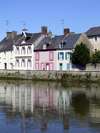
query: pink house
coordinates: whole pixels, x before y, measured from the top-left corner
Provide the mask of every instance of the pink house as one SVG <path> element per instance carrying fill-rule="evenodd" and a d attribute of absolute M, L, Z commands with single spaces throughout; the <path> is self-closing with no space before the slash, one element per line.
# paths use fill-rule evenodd
<path fill-rule="evenodd" d="M 40 42 L 37 46 L 34 51 L 35 55 L 34 54 L 35 58 L 34 62 L 35 66 L 34 65 L 35 69 L 36 70 L 56 70 L 56 62 L 57 58 L 56 53 L 57 47 L 60 42 L 63 38 L 63 35 L 59 36 L 48 36 L 46 37 L 42 40 Z"/>

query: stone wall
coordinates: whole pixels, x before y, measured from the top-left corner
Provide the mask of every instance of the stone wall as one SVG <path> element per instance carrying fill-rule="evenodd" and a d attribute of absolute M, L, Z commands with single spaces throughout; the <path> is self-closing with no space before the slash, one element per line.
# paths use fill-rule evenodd
<path fill-rule="evenodd" d="M 91 63 L 88 63 L 86 66 L 86 71 L 100 71 L 100 64 L 98 63 L 95 65 Z"/>
<path fill-rule="evenodd" d="M 79 71 L 53 71 L 41 70 L 35 71 L 37 70 L 19 70 L 21 71 L 17 70 L 0 70 L 0 76 L 9 76 L 14 77 L 27 78 L 31 79 L 32 78 L 36 78 L 34 77 L 38 78 L 42 78 L 40 79 L 45 78 L 49 79 L 48 78 L 56 79 L 58 76 L 59 80 L 61 78 L 61 74 L 66 73 L 68 73 L 74 75 L 83 75 L 83 76 L 87 74 L 90 74 L 91 72 L 91 76 L 97 76 L 98 75 L 99 77 L 100 73 L 100 69 L 99 71 L 95 70 L 97 71 L 93 70 L 95 71 L 90 71 L 90 68 L 89 70 L 81 71 L 83 70 Z M 92 66 L 88 66 L 88 68 L 90 67 Z"/>

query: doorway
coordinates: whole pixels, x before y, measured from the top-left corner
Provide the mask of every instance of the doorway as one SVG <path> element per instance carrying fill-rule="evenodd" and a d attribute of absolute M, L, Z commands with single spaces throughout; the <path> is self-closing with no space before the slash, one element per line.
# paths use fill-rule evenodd
<path fill-rule="evenodd" d="M 49 70 L 49 64 L 46 64 L 46 70 Z"/>
<path fill-rule="evenodd" d="M 62 63 L 59 64 L 60 70 L 62 70 Z"/>
<path fill-rule="evenodd" d="M 4 69 L 7 69 L 7 63 L 4 63 Z"/>

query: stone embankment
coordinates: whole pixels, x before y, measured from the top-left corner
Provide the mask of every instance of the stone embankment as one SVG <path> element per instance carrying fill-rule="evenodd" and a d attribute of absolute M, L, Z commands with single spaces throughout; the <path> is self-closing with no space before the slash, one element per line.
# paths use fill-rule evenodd
<path fill-rule="evenodd" d="M 64 82 L 69 81 L 76 81 L 81 82 L 85 81 L 83 82 L 92 81 L 98 81 L 99 83 L 100 79 L 100 71 L 50 71 L 42 70 L 44 71 L 37 70 L 39 71 L 31 70 L 0 70 L 0 79 L 17 79 L 24 80 L 22 79 L 33 80 L 40 80 L 44 81 L 42 80 L 47 81 L 45 80 L 49 81 L 47 80 L 55 81 L 59 81 L 63 82 L 66 81 Z"/>

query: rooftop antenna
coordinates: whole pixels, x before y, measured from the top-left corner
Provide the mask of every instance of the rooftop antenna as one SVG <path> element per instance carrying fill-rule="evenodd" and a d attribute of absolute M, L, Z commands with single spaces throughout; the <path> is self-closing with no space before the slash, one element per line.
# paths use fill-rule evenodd
<path fill-rule="evenodd" d="M 62 18 L 61 22 L 62 20 L 63 31 L 63 35 L 64 33 L 64 20 Z"/>
<path fill-rule="evenodd" d="M 23 30 L 25 27 L 24 26 L 26 25 L 26 21 L 19 21 L 23 23 Z"/>
<path fill-rule="evenodd" d="M 8 25 L 9 23 L 7 19 L 6 21 L 7 29 L 7 33 L 8 31 Z"/>

